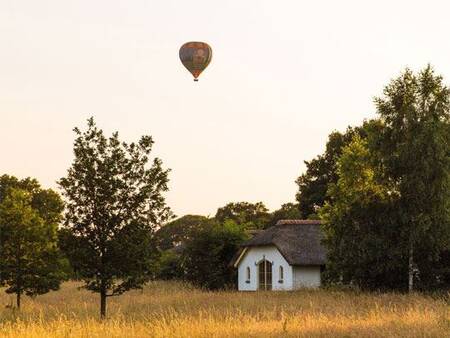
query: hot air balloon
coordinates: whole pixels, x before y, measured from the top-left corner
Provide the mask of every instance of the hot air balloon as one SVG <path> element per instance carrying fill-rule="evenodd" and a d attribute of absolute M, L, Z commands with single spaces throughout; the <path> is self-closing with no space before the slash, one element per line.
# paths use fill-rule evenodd
<path fill-rule="evenodd" d="M 187 42 L 180 47 L 179 54 L 180 59 L 183 64 L 194 77 L 194 81 L 198 81 L 198 77 L 202 72 L 209 64 L 211 60 L 212 56 L 212 50 L 210 46 L 206 43 L 202 42 Z"/>

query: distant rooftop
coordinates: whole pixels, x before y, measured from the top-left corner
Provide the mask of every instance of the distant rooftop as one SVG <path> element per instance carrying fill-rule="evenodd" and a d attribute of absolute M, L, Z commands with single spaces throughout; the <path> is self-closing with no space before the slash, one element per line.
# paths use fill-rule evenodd
<path fill-rule="evenodd" d="M 289 225 L 287 224 L 294 225 L 320 225 L 322 221 L 318 220 L 307 220 L 293 219 L 295 220 L 289 219 L 291 220 L 280 220 L 276 223 L 277 227 L 279 225 Z"/>

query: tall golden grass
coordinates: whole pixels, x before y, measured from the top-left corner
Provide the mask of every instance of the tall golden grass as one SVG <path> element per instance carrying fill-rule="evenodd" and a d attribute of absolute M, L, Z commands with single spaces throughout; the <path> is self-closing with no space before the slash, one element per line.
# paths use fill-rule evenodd
<path fill-rule="evenodd" d="M 32 299 L 25 298 L 21 312 L 4 307 L 13 301 L 13 297 L 0 292 L 0 337 L 54 338 L 59 337 L 238 337 L 450 337 L 450 305 L 446 300 L 433 298 L 422 295 L 380 294 L 370 294 L 323 290 L 303 290 L 292 292 L 264 292 L 250 293 L 202 291 L 180 283 L 168 282 L 155 282 L 146 286 L 143 291 L 133 291 L 119 297 L 110 298 L 108 304 L 108 319 L 102 322 L 98 318 L 98 296 L 89 292 L 77 289 L 80 284 L 70 282 L 64 284 L 61 290 Z"/>

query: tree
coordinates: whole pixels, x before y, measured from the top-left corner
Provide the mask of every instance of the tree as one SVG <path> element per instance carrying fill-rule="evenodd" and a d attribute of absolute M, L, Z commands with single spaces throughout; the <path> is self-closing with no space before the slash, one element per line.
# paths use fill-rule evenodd
<path fill-rule="evenodd" d="M 180 279 L 180 280 L 184 278 L 184 274 L 182 264 L 182 251 L 178 252 L 177 250 L 172 248 L 173 249 L 168 249 L 162 252 L 159 261 L 158 271 L 157 275 L 157 279 L 168 280 L 176 279 Z"/>
<path fill-rule="evenodd" d="M 265 205 L 261 202 L 254 203 L 244 202 L 236 202 L 234 203 L 229 203 L 223 207 L 219 208 L 216 213 L 215 218 L 219 223 L 223 223 L 227 220 L 231 220 L 238 224 L 247 224 L 247 227 L 261 229 L 266 227 L 270 219 L 270 215 Z"/>
<path fill-rule="evenodd" d="M 302 215 L 299 208 L 299 205 L 294 203 L 285 203 L 279 208 L 281 209 L 276 210 L 270 214 L 270 220 L 268 226 L 272 226 L 276 224 L 279 220 L 290 219 L 301 219 Z"/>
<path fill-rule="evenodd" d="M 342 282 L 346 284 L 355 284 L 365 289 L 390 289 L 397 288 L 402 277 L 398 272 L 402 270 L 401 253 L 398 249 L 397 243 L 399 236 L 396 225 L 398 221 L 395 217 L 395 202 L 397 196 L 393 187 L 386 183 L 382 174 L 377 168 L 378 159 L 370 152 L 367 141 L 355 135 L 351 143 L 343 148 L 342 153 L 336 164 L 338 179 L 336 183 L 331 183 L 328 188 L 328 200 L 320 210 L 320 215 L 324 222 L 323 226 L 325 237 L 324 242 L 328 250 L 327 267 L 327 279 L 332 282 Z"/>
<path fill-rule="evenodd" d="M 383 96 L 375 99 L 378 113 L 383 124 L 378 143 L 385 174 L 395 185 L 399 195 L 398 208 L 399 229 L 401 236 L 399 243 L 408 258 L 408 286 L 411 291 L 414 286 L 414 277 L 419 278 L 421 269 L 419 259 L 425 266 L 435 263 L 443 251 L 450 249 L 450 89 L 443 84 L 442 77 L 436 75 L 429 64 L 425 69 L 417 74 L 407 69 L 384 89 Z"/>
<path fill-rule="evenodd" d="M 62 213 L 64 208 L 64 204 L 59 194 L 51 189 L 43 189 L 37 180 L 32 178 L 19 179 L 13 176 L 3 175 L 0 178 L 0 204 L 10 189 L 21 189 L 26 191 L 30 194 L 31 200 L 31 206 L 38 211 L 40 216 L 47 222 L 50 223 L 59 224 L 62 219 Z"/>
<path fill-rule="evenodd" d="M 240 245 L 247 237 L 244 227 L 235 223 L 234 221 L 228 220 L 221 224 L 213 220 L 194 230 L 193 235 L 187 243 L 182 255 L 182 262 L 186 279 L 198 286 L 209 289 L 222 289 L 234 283 L 236 275 L 235 270 L 228 265 L 237 251 Z"/>
<path fill-rule="evenodd" d="M 302 218 L 317 218 L 318 211 L 325 203 L 328 199 L 327 192 L 329 184 L 334 184 L 338 181 L 337 168 L 337 161 L 341 154 L 343 148 L 351 142 L 353 136 L 358 135 L 363 138 L 367 138 L 369 134 L 377 132 L 380 128 L 379 121 L 375 120 L 364 121 L 363 126 L 353 127 L 348 127 L 345 133 L 334 131 L 329 135 L 325 152 L 310 161 L 304 161 L 307 168 L 305 173 L 299 176 L 296 181 L 299 189 L 296 195 Z"/>
<path fill-rule="evenodd" d="M 165 280 L 172 279 L 182 279 L 184 276 L 182 265 L 182 254 L 187 242 L 191 239 L 196 230 L 212 220 L 208 218 L 200 215 L 185 215 L 174 220 L 162 226 L 156 231 L 155 236 L 158 248 L 161 252 L 161 256 L 159 262 L 159 266 L 157 278 Z"/>
<path fill-rule="evenodd" d="M 57 225 L 55 221 L 59 218 L 55 210 L 59 209 L 59 205 L 55 208 L 41 204 L 42 209 L 52 210 L 56 213 L 33 209 L 33 198 L 29 192 L 21 189 L 9 188 L 3 191 L 0 206 L 0 283 L 7 286 L 6 293 L 16 293 L 16 305 L 20 308 L 22 294 L 34 296 L 46 293 L 52 290 L 57 290 L 64 276 L 62 271 L 61 260 L 57 246 Z M 57 203 L 58 199 L 47 196 L 48 200 Z M 46 194 L 43 190 L 39 197 L 43 199 Z M 45 217 L 41 218 L 40 211 Z"/>
<path fill-rule="evenodd" d="M 384 96 L 375 100 L 380 118 L 364 139 L 353 138 L 352 143 L 344 149 L 337 162 L 337 182 L 329 185 L 327 201 L 320 214 L 325 221 L 326 244 L 329 250 L 329 273 L 348 283 L 354 283 L 367 288 L 391 288 L 412 290 L 415 284 L 422 288 L 441 287 L 449 280 L 448 262 L 450 243 L 450 90 L 443 85 L 441 77 L 435 75 L 433 69 L 429 66 L 416 75 L 408 69 L 384 89 Z"/>
<path fill-rule="evenodd" d="M 154 238 L 154 230 L 170 217 L 170 209 L 166 206 L 163 193 L 168 190 L 168 170 L 164 170 L 160 159 L 154 158 L 150 167 L 149 164 L 153 141 L 150 136 L 144 136 L 136 143 L 121 142 L 117 132 L 107 139 L 102 130 L 97 128 L 93 118 L 89 118 L 87 130 L 83 132 L 75 128 L 76 137 L 74 145 L 75 158 L 66 177 L 61 179 L 59 183 L 67 200 L 66 216 L 64 225 L 67 230 L 62 237 L 63 247 L 68 256 L 75 271 L 84 281 L 87 289 L 100 294 L 100 314 L 103 319 L 106 315 L 106 302 L 108 297 L 117 296 L 131 289 L 139 288 L 155 274 L 158 255 Z"/>
<path fill-rule="evenodd" d="M 199 215 L 185 215 L 174 220 L 162 226 L 157 231 L 155 235 L 158 243 L 158 248 L 163 251 L 168 250 L 180 245 L 190 238 L 192 231 L 204 224 L 210 221 L 207 217 Z"/>
<path fill-rule="evenodd" d="M 0 176 L 0 203 L 5 198 L 9 191 L 9 189 L 13 188 L 25 190 L 29 192 L 33 197 L 35 192 L 39 192 L 41 188 L 37 180 L 29 177 L 21 180 L 16 177 L 4 174 L 4 175 Z"/>

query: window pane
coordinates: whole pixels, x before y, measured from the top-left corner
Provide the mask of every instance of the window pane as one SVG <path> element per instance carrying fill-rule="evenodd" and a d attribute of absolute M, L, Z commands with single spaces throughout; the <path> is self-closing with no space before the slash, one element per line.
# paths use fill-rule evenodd
<path fill-rule="evenodd" d="M 266 260 L 264 260 L 259 263 L 258 267 L 259 271 L 258 270 L 259 284 L 259 289 L 264 290 L 271 290 L 272 288 L 272 263 Z"/>

